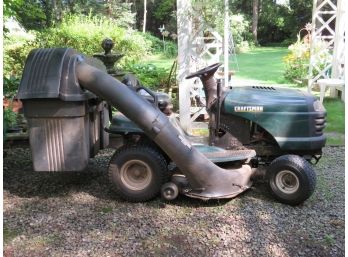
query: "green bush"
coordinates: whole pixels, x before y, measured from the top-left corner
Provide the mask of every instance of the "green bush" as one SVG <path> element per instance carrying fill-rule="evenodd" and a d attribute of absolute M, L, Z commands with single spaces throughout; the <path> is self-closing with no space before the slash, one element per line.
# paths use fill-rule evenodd
<path fill-rule="evenodd" d="M 4 41 L 4 74 L 6 77 L 15 76 L 21 75 L 22 70 L 24 66 L 25 60 L 27 56 L 31 49 L 37 47 L 37 45 L 35 42 L 35 33 L 31 32 L 23 32 L 19 33 L 15 33 L 11 34 L 9 33 L 5 34 Z"/>
<path fill-rule="evenodd" d="M 7 77 L 3 77 L 3 93 L 4 97 L 11 99 L 15 96 L 20 82 L 20 78 L 16 76 L 10 75 L 12 76 Z"/>
<path fill-rule="evenodd" d="M 174 42 L 170 41 L 167 41 L 166 39 L 165 44 L 164 55 L 167 57 L 176 57 L 178 55 L 178 51 L 177 46 Z"/>
<path fill-rule="evenodd" d="M 246 19 L 244 15 L 240 14 L 236 14 L 238 15 L 232 15 L 231 20 L 231 30 L 230 30 L 233 34 L 234 43 L 237 45 L 241 44 L 246 41 L 249 42 L 249 46 L 253 42 L 252 38 L 252 35 L 249 30 L 250 26 L 250 21 Z"/>
<path fill-rule="evenodd" d="M 297 41 L 297 42 L 289 46 L 290 53 L 283 58 L 283 60 L 285 64 L 284 77 L 289 80 L 298 83 L 304 83 L 305 79 L 309 78 L 308 77 L 308 71 L 310 55 L 310 50 L 309 45 L 304 43 L 301 41 Z"/>
<path fill-rule="evenodd" d="M 303 84 L 305 83 L 309 76 L 310 49 L 309 43 L 305 42 L 298 36 L 298 40 L 293 44 L 289 46 L 290 53 L 283 58 L 285 65 L 284 77 L 287 79 L 296 83 Z M 327 43 L 323 41 L 318 43 L 316 49 L 314 49 L 315 54 L 321 52 L 317 60 L 315 60 L 317 67 L 325 67 L 328 62 L 330 62 L 330 58 L 329 48 L 327 47 Z M 312 76 L 316 76 L 319 72 L 314 68 Z"/>
<path fill-rule="evenodd" d="M 243 53 L 248 52 L 253 49 L 255 48 L 255 44 L 253 42 L 249 41 L 243 41 L 239 43 L 236 46 L 236 53 Z"/>
<path fill-rule="evenodd" d="M 4 124 L 6 124 L 6 128 L 10 128 L 15 126 L 17 123 L 17 113 L 16 113 L 10 108 L 5 108 L 3 114 Z"/>
<path fill-rule="evenodd" d="M 119 63 L 124 64 L 128 61 L 132 63 L 138 61 L 151 51 L 151 41 L 145 38 L 142 34 L 130 29 L 121 28 L 115 25 L 115 20 L 103 17 L 96 17 L 80 15 L 71 15 L 65 17 L 61 23 L 54 27 L 43 30 L 40 32 L 31 32 L 19 34 L 14 34 L 6 33 L 4 43 L 4 95 L 13 96 L 16 92 L 18 87 L 19 81 L 22 75 L 26 58 L 31 50 L 40 47 L 44 48 L 57 47 L 71 47 L 84 54 L 91 55 L 102 52 L 101 43 L 103 39 L 107 37 L 112 39 L 115 44 L 113 51 L 125 54 Z"/>
<path fill-rule="evenodd" d="M 35 41 L 35 34 L 32 32 L 24 33 L 19 34 L 7 34 L 4 38 L 4 44 L 3 67 L 3 86 L 4 96 L 11 98 L 16 94 L 19 83 L 24 67 L 25 61 L 29 53 L 33 48 L 37 48 L 39 46 Z"/>
<path fill-rule="evenodd" d="M 125 70 L 134 74 L 140 81 L 143 86 L 156 90 L 157 89 L 164 88 L 166 85 L 168 79 L 169 73 L 166 69 L 160 68 L 152 64 L 127 64 L 124 68 Z"/>
<path fill-rule="evenodd" d="M 150 51 L 155 54 L 164 52 L 163 51 L 163 43 L 161 39 L 157 37 L 156 37 L 149 33 L 144 33 L 146 34 L 143 34 L 147 41 L 148 40 L 150 43 Z"/>
<path fill-rule="evenodd" d="M 164 41 L 159 38 L 154 36 L 149 33 L 142 34 L 146 37 L 145 38 L 150 42 L 150 49 L 151 53 L 156 54 L 163 54 L 167 57 L 176 57 L 177 55 L 177 46 L 175 42 L 167 40 L 165 40 L 165 47 L 163 43 L 163 42 Z"/>
<path fill-rule="evenodd" d="M 117 26 L 114 20 L 106 17 L 75 15 L 69 15 L 64 18 L 61 24 L 56 27 L 47 29 L 40 33 L 37 38 L 41 47 L 71 47 L 87 55 L 92 55 L 99 52 L 102 52 L 101 43 L 104 38 L 109 38 L 113 40 L 115 44 L 113 51 L 125 54 L 125 58 L 121 59 L 121 63 L 137 61 L 138 60 L 149 52 L 151 43 L 140 34 L 130 29 L 125 29 Z"/>

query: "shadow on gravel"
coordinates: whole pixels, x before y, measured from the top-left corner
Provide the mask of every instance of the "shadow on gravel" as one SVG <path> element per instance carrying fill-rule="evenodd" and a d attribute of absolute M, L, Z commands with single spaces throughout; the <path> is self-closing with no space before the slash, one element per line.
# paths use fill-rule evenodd
<path fill-rule="evenodd" d="M 122 202 L 112 190 L 108 180 L 107 169 L 108 162 L 98 163 L 98 155 L 96 160 L 92 160 L 84 172 L 37 172 L 33 171 L 29 149 L 11 149 L 6 151 L 6 156 L 4 159 L 3 188 L 16 196 L 28 198 L 39 197 L 45 198 L 61 196 L 65 196 L 72 192 L 85 192 L 97 198 L 107 200 L 116 200 Z M 209 200 L 205 201 L 184 196 L 179 196 L 177 199 L 165 204 L 181 207 L 190 207 L 195 208 L 204 206 L 209 207 L 223 206 L 234 199 Z M 253 183 L 256 185 L 239 195 L 235 198 L 243 197 L 251 193 L 254 198 L 267 199 L 272 200 L 272 198 L 264 187 L 263 183 Z M 154 204 L 148 206 L 158 208 Z"/>
<path fill-rule="evenodd" d="M 343 187 L 344 172 L 340 160 L 336 168 L 333 164 L 344 157 L 344 149 L 337 153 L 335 149 L 327 153 L 317 168 L 319 178 L 316 193 L 302 205 L 294 207 L 276 202 L 268 192 L 265 183 L 255 183 L 251 189 L 231 200 L 203 201 L 182 196 L 172 202 L 164 204 L 160 198 L 144 203 L 130 203 L 122 201 L 111 191 L 106 173 L 108 160 L 111 154 L 107 154 L 91 163 L 86 172 L 70 173 L 44 173 L 32 171 L 29 150 L 7 151 L 7 155 L 4 159 L 4 187 L 7 210 L 4 214 L 4 227 L 8 238 L 5 245 L 5 251 L 13 249 L 24 256 L 49 256 L 52 250 L 55 256 L 87 256 L 91 253 L 96 256 L 266 256 L 344 256 L 344 213 L 340 207 L 345 198 L 335 189 Z M 43 247 L 32 253 L 33 240 L 42 240 Z M 24 235 L 27 237 L 16 242 L 17 235 Z M 12 200 L 17 202 L 13 207 L 9 205 Z"/>
<path fill-rule="evenodd" d="M 98 157 L 94 160 L 92 160 L 85 171 L 81 172 L 37 172 L 33 171 L 30 153 L 30 149 L 6 149 L 6 156 L 3 160 L 4 165 L 3 176 L 3 189 L 8 191 L 12 194 L 26 198 L 39 197 L 46 198 L 66 195 L 72 192 L 85 192 L 102 199 L 114 199 L 115 195 L 111 192 L 107 175 L 107 166 L 108 162 L 104 161 L 98 164 Z"/>
<path fill-rule="evenodd" d="M 108 190 L 103 190 L 108 183 L 106 174 L 82 172 L 76 173 L 65 173 L 53 174 L 46 172 L 40 172 L 40 173 L 29 171 L 12 171 L 4 171 L 4 190 L 8 190 L 10 193 L 18 196 L 27 198 L 38 197 L 46 198 L 66 195 L 70 192 L 86 192 L 98 198 L 111 199 L 111 196 Z"/>

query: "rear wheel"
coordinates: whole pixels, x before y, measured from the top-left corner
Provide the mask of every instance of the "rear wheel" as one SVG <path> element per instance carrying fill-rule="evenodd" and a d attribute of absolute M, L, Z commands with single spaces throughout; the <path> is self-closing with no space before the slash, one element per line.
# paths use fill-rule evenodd
<path fill-rule="evenodd" d="M 267 171 L 267 177 L 269 188 L 274 197 L 281 202 L 292 205 L 296 205 L 302 203 L 310 197 L 314 191 L 316 183 L 316 175 L 311 165 L 304 159 L 298 156 L 294 155 L 285 155 L 279 157 L 272 162 L 269 167 Z"/>
<path fill-rule="evenodd" d="M 109 179 L 112 184 L 114 189 L 119 196 L 128 201 L 139 202 L 147 201 L 157 196 L 161 189 L 162 184 L 166 182 L 168 174 L 167 166 L 165 158 L 154 148 L 146 145 L 125 145 L 116 151 L 111 160 L 109 166 Z"/>

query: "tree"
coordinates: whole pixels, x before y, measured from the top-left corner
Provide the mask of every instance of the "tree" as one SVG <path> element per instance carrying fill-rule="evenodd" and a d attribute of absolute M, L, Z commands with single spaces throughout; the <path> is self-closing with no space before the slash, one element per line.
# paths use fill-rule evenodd
<path fill-rule="evenodd" d="M 146 22 L 147 8 L 147 0 L 144 0 L 144 14 L 143 18 L 144 16 L 143 23 L 143 33 L 145 33 L 146 29 Z"/>
<path fill-rule="evenodd" d="M 26 1 L 22 0 L 4 0 L 3 5 L 3 12 L 5 18 L 9 17 L 13 17 L 23 25 L 27 29 L 38 29 L 43 27 L 41 26 L 45 23 L 46 19 L 45 13 L 43 11 L 40 3 L 34 0 L 30 0 Z"/>
<path fill-rule="evenodd" d="M 259 0 L 253 0 L 253 7 L 252 24 L 252 31 L 254 43 L 257 44 L 258 42 L 257 33 L 258 25 L 259 7 Z"/>

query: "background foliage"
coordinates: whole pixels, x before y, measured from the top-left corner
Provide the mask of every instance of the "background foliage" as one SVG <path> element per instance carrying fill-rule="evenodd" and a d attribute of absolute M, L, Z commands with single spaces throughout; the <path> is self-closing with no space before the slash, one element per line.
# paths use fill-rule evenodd
<path fill-rule="evenodd" d="M 285 64 L 284 77 L 289 80 L 296 83 L 304 85 L 306 84 L 309 74 L 310 50 L 310 44 L 302 39 L 301 40 L 300 35 L 298 35 L 298 39 L 295 43 L 290 45 L 289 48 L 290 52 L 283 58 Z M 329 49 L 326 42 L 320 40 L 317 44 L 316 49 L 313 49 L 314 53 L 318 54 L 318 58 L 315 60 L 317 66 L 321 68 L 321 69 L 325 67 L 327 63 L 331 62 L 331 54 L 329 53 Z M 313 76 L 316 76 L 319 72 L 315 69 L 313 69 Z"/>
<path fill-rule="evenodd" d="M 136 69 L 132 66 L 149 54 L 161 54 L 165 57 L 176 57 L 177 51 L 175 35 L 176 31 L 176 0 L 147 0 L 147 13 L 146 34 L 140 33 L 143 24 L 144 0 L 108 0 L 104 1 L 88 0 L 61 1 L 57 0 L 3 0 L 5 18 L 15 17 L 28 32 L 23 35 L 9 35 L 5 25 L 4 58 L 4 84 L 5 94 L 11 95 L 15 90 L 22 72 L 25 59 L 31 49 L 38 47 L 72 47 L 86 54 L 91 55 L 102 51 L 100 44 L 105 37 L 113 39 L 115 43 L 115 50 L 125 54 L 120 64 L 133 68 L 142 74 L 143 69 Z M 258 11 L 259 15 L 258 24 L 258 43 L 265 44 L 286 42 L 290 43 L 296 41 L 296 32 L 310 20 L 312 6 L 312 1 L 300 0 L 290 0 L 289 5 L 280 5 L 271 0 L 259 0 Z M 254 44 L 251 33 L 252 11 L 255 0 L 230 0 L 229 5 L 231 20 L 231 30 L 233 34 L 237 50 L 244 51 Z M 208 23 L 222 33 L 223 29 L 223 0 L 193 0 L 193 2 L 200 2 L 203 16 Z M 288 68 L 285 74 L 288 78 L 294 78 L 303 77 L 305 64 L 308 60 L 304 57 L 299 59 L 289 55 L 285 61 Z M 165 26 L 166 34 L 161 33 L 159 28 Z M 153 72 L 150 68 L 148 72 Z M 156 79 L 161 80 L 160 76 Z"/>

